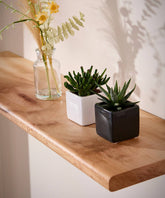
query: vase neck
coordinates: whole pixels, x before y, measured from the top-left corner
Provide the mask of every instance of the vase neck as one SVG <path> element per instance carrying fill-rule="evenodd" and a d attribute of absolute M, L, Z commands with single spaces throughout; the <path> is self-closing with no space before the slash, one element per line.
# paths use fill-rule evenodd
<path fill-rule="evenodd" d="M 36 49 L 37 59 L 42 60 L 43 59 L 42 54 L 40 49 Z M 52 51 L 51 55 L 52 53 L 52 55 L 47 56 L 49 55 L 45 55 L 45 57 L 46 59 L 51 58 L 55 57 L 54 56 L 55 51 L 55 47 Z"/>

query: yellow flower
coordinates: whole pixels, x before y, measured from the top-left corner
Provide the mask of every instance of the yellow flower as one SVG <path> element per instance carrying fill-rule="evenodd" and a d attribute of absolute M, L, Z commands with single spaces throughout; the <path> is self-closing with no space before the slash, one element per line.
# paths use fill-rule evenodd
<path fill-rule="evenodd" d="M 48 18 L 48 14 L 45 12 L 41 12 L 36 15 L 36 20 L 39 21 L 39 24 L 43 24 L 47 19 Z"/>
<path fill-rule="evenodd" d="M 49 9 L 51 14 L 54 13 L 55 13 L 59 12 L 58 7 L 59 9 L 59 6 L 56 2 L 52 1 L 49 5 Z"/>

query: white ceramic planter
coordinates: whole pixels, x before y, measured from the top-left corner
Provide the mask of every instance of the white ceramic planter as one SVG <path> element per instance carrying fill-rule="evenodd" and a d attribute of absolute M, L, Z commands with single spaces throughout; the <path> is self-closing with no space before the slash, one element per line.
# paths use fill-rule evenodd
<path fill-rule="evenodd" d="M 66 99 L 67 115 L 68 119 L 69 119 L 83 126 L 88 125 L 95 123 L 95 107 L 94 107 L 96 103 L 100 102 L 97 95 L 95 94 L 88 96 L 84 96 L 82 97 L 72 93 L 68 91 L 66 91 Z"/>

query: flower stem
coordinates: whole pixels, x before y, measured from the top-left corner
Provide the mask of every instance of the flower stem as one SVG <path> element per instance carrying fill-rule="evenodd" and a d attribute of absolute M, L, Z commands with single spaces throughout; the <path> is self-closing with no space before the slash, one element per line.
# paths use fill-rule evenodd
<path fill-rule="evenodd" d="M 27 0 L 29 5 L 31 9 L 31 12 L 34 14 L 32 15 L 36 15 L 36 11 L 34 5 L 31 1 L 32 0 Z"/>
<path fill-rule="evenodd" d="M 42 55 L 45 66 L 46 72 L 46 74 L 48 86 L 49 95 L 49 99 L 51 99 L 51 93 L 50 82 L 49 75 L 49 71 L 47 63 L 46 56 L 44 54 Z"/>
<path fill-rule="evenodd" d="M 27 15 L 26 15 L 20 11 L 11 6 L 3 1 L 0 1 L 0 3 L 4 4 L 6 7 L 24 16 L 28 18 L 30 17 Z"/>
<path fill-rule="evenodd" d="M 40 49 L 42 54 L 43 61 L 45 65 L 47 79 L 48 85 L 49 95 L 49 99 L 51 99 L 51 93 L 50 82 L 49 75 L 49 71 L 47 63 L 47 56 L 43 53 L 42 49 Z M 44 38 L 42 30 L 40 28 L 41 40 L 42 46 L 44 42 Z"/>
<path fill-rule="evenodd" d="M 0 34 L 11 26 L 15 24 L 28 21 L 32 21 L 36 23 L 38 26 L 38 22 L 32 19 L 24 19 L 22 20 L 16 21 L 11 23 L 7 25 L 3 28 L 0 30 Z"/>
<path fill-rule="evenodd" d="M 52 62 L 52 58 L 50 57 L 49 56 L 49 61 L 51 69 L 52 77 L 53 75 L 53 81 L 54 79 L 56 89 L 58 94 L 60 94 L 59 88 L 57 82 L 54 72 L 55 72 L 53 68 Z"/>

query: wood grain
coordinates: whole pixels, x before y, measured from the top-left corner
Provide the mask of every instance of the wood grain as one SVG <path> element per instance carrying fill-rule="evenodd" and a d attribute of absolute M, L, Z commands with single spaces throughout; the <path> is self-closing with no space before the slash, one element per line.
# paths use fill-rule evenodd
<path fill-rule="evenodd" d="M 161 175 L 165 174 L 165 120 L 161 119 L 146 112 L 140 110 L 140 136 L 134 139 L 114 144 L 107 141 L 96 134 L 95 125 L 83 127 L 79 126 L 66 118 L 65 92 L 62 97 L 55 101 L 41 101 L 35 98 L 34 93 L 33 77 L 32 62 L 28 61 L 10 52 L 4 52 L 0 54 L 0 112 L 30 134 L 81 170 L 103 186 L 111 191 L 115 191 L 120 189 Z"/>

